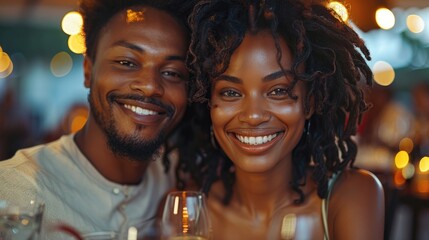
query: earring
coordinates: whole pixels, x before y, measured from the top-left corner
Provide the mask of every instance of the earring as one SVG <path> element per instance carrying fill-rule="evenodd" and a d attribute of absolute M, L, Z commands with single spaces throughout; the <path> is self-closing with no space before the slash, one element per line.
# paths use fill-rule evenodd
<path fill-rule="evenodd" d="M 310 136 L 310 130 L 311 124 L 310 120 L 307 120 L 306 123 L 306 125 L 304 129 L 304 135 L 305 133 L 307 138 L 308 137 Z"/>

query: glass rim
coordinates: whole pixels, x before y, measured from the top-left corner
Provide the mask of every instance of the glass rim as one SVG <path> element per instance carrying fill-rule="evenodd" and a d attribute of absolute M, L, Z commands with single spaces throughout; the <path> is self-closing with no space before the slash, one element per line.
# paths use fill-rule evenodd
<path fill-rule="evenodd" d="M 193 196 L 191 195 L 201 196 L 199 195 L 205 196 L 204 192 L 200 191 L 192 190 L 186 190 L 184 191 L 172 191 L 167 194 L 168 195 L 175 196 L 184 195 L 188 195 Z"/>

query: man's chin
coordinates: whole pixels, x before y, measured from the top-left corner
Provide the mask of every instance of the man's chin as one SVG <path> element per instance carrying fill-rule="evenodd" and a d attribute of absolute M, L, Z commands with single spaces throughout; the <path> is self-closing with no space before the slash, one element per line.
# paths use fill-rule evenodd
<path fill-rule="evenodd" d="M 121 157 L 127 158 L 133 161 L 141 161 L 139 162 L 147 161 L 151 161 L 159 158 L 162 152 L 161 147 L 165 139 L 161 133 L 161 136 L 153 140 L 149 141 L 145 141 L 138 137 L 120 137 L 114 134 L 108 136 L 108 145 L 114 154 Z"/>

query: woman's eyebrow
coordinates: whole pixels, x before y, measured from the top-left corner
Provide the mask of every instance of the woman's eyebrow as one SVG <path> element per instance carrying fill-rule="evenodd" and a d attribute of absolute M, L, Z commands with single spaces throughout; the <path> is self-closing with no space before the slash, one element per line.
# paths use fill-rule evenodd
<path fill-rule="evenodd" d="M 265 82 L 275 80 L 284 77 L 288 74 L 281 70 L 274 72 L 262 78 L 264 79 L 261 79 Z M 231 82 L 236 83 L 242 83 L 242 80 L 236 77 L 224 74 L 215 78 L 214 81 L 218 81 L 222 80 Z"/>
<path fill-rule="evenodd" d="M 236 77 L 235 77 L 228 75 L 224 75 L 226 74 L 219 76 L 214 79 L 215 83 L 216 81 L 220 81 L 222 80 L 231 82 L 236 83 L 242 83 L 242 80 Z"/>
<path fill-rule="evenodd" d="M 263 78 L 264 83 L 265 82 L 274 80 L 285 76 L 286 74 L 282 71 L 281 70 L 276 72 L 275 72 L 268 75 Z"/>

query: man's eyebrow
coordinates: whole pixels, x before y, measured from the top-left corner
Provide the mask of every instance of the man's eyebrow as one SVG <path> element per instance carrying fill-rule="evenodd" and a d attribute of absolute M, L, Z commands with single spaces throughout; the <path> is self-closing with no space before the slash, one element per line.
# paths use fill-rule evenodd
<path fill-rule="evenodd" d="M 140 47 L 136 45 L 126 41 L 120 40 L 122 41 L 118 41 L 113 44 L 113 46 L 120 46 L 131 49 L 132 50 L 139 51 L 137 52 L 143 53 L 144 51 L 145 50 Z"/>
<path fill-rule="evenodd" d="M 242 80 L 236 77 L 235 77 L 228 75 L 221 75 L 217 77 L 213 80 L 216 81 L 218 81 L 223 80 L 235 83 L 242 83 Z"/>
<path fill-rule="evenodd" d="M 122 41 L 118 41 L 113 44 L 115 46 L 121 46 L 129 49 L 134 50 L 140 53 L 144 53 L 145 51 L 144 49 L 137 45 L 126 41 L 120 40 Z M 171 61 L 185 61 L 186 56 L 174 55 L 170 55 L 166 57 L 166 60 Z"/>

